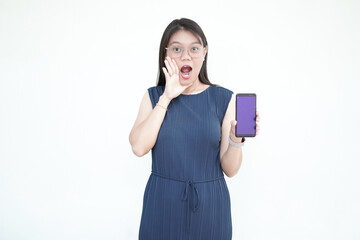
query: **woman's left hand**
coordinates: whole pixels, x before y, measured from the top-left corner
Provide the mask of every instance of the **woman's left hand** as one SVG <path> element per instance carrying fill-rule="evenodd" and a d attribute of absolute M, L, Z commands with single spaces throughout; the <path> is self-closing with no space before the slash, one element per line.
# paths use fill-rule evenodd
<path fill-rule="evenodd" d="M 237 123 L 236 120 L 231 120 L 230 137 L 234 142 L 241 142 L 242 140 L 242 138 L 236 137 L 235 132 L 235 128 Z M 260 130 L 258 122 L 260 121 L 260 118 L 259 113 L 260 112 L 256 111 L 256 131 L 255 136 L 258 135 L 259 130 Z"/>

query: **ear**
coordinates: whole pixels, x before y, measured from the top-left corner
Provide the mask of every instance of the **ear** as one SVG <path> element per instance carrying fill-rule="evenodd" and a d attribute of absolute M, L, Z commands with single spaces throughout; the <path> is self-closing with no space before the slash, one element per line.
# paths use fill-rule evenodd
<path fill-rule="evenodd" d="M 204 59 L 206 55 L 208 50 L 208 46 L 207 45 L 204 51 Z"/>

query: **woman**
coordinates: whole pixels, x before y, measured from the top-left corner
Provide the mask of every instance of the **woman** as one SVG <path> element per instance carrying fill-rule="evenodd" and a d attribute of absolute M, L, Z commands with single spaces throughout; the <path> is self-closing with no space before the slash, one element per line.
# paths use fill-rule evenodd
<path fill-rule="evenodd" d="M 244 140 L 235 136 L 235 98 L 232 91 L 210 83 L 207 74 L 207 56 L 208 46 L 206 38 L 199 25 L 190 19 L 183 18 L 171 22 L 165 30 L 161 40 L 159 58 L 159 77 L 157 86 L 149 88 L 142 99 L 138 115 L 129 137 L 133 152 L 140 157 L 152 150 L 152 172 L 148 180 L 144 194 L 142 215 L 139 233 L 139 239 L 148 240 L 216 239 L 223 240 L 231 239 L 232 233 L 230 198 L 223 172 L 229 177 L 234 176 L 239 170 L 242 160 L 242 153 L 241 144 Z M 257 122 L 259 117 L 257 112 Z"/>

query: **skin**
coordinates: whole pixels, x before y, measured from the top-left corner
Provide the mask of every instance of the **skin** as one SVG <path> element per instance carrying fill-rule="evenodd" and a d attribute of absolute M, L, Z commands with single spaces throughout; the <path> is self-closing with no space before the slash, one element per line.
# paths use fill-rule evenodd
<path fill-rule="evenodd" d="M 203 60 L 207 52 L 207 47 L 203 52 L 203 56 L 198 58 L 191 58 L 188 53 L 188 51 L 184 51 L 180 58 L 172 58 L 168 55 L 168 51 L 165 61 L 166 69 L 163 67 L 163 71 L 166 77 L 166 85 L 170 84 L 169 85 L 169 89 L 165 89 L 165 95 L 170 99 L 176 97 L 180 94 L 187 94 L 200 92 L 208 87 L 208 85 L 201 83 L 198 76 L 200 72 L 203 62 Z M 191 32 L 183 30 L 179 30 L 171 36 L 169 40 L 168 47 L 172 46 L 175 43 L 179 43 L 182 47 L 189 48 L 193 43 L 200 42 Z M 190 79 L 184 79 L 181 75 L 179 70 L 185 65 L 190 65 L 192 68 L 191 76 Z"/>
<path fill-rule="evenodd" d="M 129 136 L 129 141 L 132 147 L 134 154 L 140 157 L 146 154 L 152 149 L 156 142 L 157 136 L 166 113 L 166 109 L 172 99 L 182 94 L 195 94 L 203 91 L 210 86 L 200 82 L 198 76 L 208 49 L 203 50 L 203 57 L 194 59 L 189 56 L 187 51 L 184 51 L 182 55 L 178 58 L 171 58 L 167 55 L 165 61 L 166 68 L 162 69 L 166 78 L 166 84 L 164 93 L 160 97 L 156 107 L 153 109 L 148 92 L 146 91 L 141 102 L 138 114 Z M 224 117 L 221 129 L 222 133 L 220 151 L 220 160 L 221 166 L 225 174 L 229 177 L 235 176 L 240 168 L 242 161 L 242 148 L 232 146 L 228 140 L 229 136 L 235 142 L 241 142 L 242 138 L 235 137 L 235 129 L 236 125 L 235 116 L 235 94 L 233 94 Z M 168 46 L 173 42 L 177 42 L 187 48 L 194 42 L 200 41 L 190 32 L 185 30 L 180 30 L 171 36 Z M 191 65 L 192 71 L 190 79 L 183 79 L 179 69 L 185 65 Z M 256 113 L 256 135 L 258 135 L 260 118 L 258 110 Z"/>

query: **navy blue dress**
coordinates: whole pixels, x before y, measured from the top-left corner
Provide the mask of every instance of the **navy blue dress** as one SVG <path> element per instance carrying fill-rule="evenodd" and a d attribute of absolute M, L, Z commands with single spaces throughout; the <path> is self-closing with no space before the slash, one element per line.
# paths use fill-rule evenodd
<path fill-rule="evenodd" d="M 220 147 L 222 122 L 233 92 L 218 85 L 211 85 L 200 93 L 191 95 L 182 94 L 172 100 L 169 105 L 155 144 L 152 150 L 152 172 L 148 180 L 144 193 L 142 214 L 139 232 L 139 240 L 230 240 L 232 236 L 232 228 L 230 198 L 228 189 L 220 163 Z M 147 89 L 154 108 L 165 88 L 164 86 L 157 86 Z"/>

